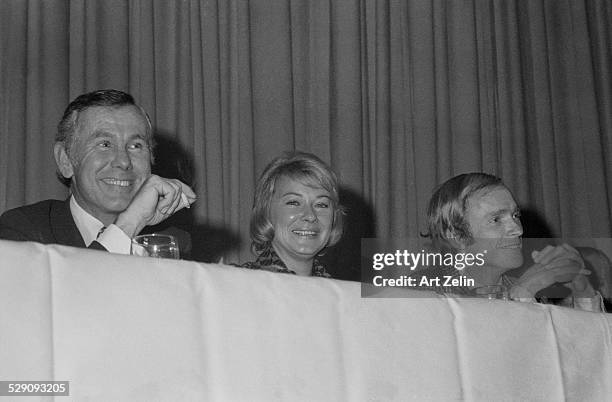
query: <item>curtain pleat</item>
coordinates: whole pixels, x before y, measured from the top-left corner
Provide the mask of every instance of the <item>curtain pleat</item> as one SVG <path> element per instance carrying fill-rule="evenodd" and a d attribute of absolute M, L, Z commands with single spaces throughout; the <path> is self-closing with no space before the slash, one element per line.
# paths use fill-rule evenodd
<path fill-rule="evenodd" d="M 476 0 L 456 2 L 440 0 L 249 0 L 184 0 L 37 1 L 7 0 L 0 3 L 0 169 L 0 211 L 47 198 L 64 198 L 68 191 L 56 180 L 52 149 L 56 126 L 67 103 L 80 93 L 101 88 L 118 88 L 132 93 L 154 121 L 158 143 L 155 172 L 180 178 L 195 187 L 199 201 L 177 219 L 192 229 L 197 259 L 212 260 L 224 255 L 227 261 L 250 260 L 248 225 L 255 182 L 265 165 L 282 151 L 294 149 L 313 152 L 332 165 L 342 179 L 342 198 L 349 212 L 345 239 L 327 256 L 337 268 L 336 276 L 356 278 L 361 237 L 417 237 L 424 229 L 426 204 L 435 186 L 456 174 L 481 170 L 503 177 L 530 219 L 525 225 L 540 225 L 529 232 L 571 237 L 611 237 L 612 229 L 612 7 L 608 1 L 539 0 L 535 1 Z"/>

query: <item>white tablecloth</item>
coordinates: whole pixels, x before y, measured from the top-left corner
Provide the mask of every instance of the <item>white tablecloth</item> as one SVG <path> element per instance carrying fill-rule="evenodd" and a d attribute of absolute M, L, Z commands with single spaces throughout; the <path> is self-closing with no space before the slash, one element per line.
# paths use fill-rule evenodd
<path fill-rule="evenodd" d="M 612 400 L 612 315 L 583 312 L 553 306 L 454 298 L 361 298 L 359 283 L 302 277 L 190 262 L 141 258 L 65 247 L 0 241 L 0 380 L 70 380 L 70 398 L 58 397 L 57 401 L 171 401 L 194 400 L 221 401 L 448 401 L 453 400 L 494 401 L 599 401 Z M 42 399 L 21 397 L 19 401 Z"/>

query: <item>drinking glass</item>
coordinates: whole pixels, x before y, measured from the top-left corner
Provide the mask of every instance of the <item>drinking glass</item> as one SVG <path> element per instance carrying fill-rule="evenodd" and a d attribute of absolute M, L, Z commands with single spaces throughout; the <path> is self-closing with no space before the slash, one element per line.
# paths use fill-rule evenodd
<path fill-rule="evenodd" d="M 478 287 L 474 289 L 476 296 L 480 298 L 485 298 L 490 300 L 497 299 L 504 300 L 508 300 L 508 293 L 506 287 L 502 285 L 488 285 L 486 286 Z"/>
<path fill-rule="evenodd" d="M 134 237 L 131 242 L 131 254 L 134 255 L 147 257 L 162 258 L 179 259 L 180 257 L 178 244 L 173 236 L 164 234 L 147 234 Z"/>

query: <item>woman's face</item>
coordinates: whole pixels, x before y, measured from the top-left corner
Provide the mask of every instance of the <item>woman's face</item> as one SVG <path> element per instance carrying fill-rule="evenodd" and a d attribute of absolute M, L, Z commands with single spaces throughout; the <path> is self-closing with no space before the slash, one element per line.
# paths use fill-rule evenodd
<path fill-rule="evenodd" d="M 287 177 L 281 177 L 276 183 L 275 189 L 270 207 L 270 220 L 274 228 L 274 236 L 272 244 L 279 257 L 285 262 L 295 260 L 312 260 L 328 243 L 332 229 L 334 210 L 330 192 L 320 187 L 307 185 Z"/>

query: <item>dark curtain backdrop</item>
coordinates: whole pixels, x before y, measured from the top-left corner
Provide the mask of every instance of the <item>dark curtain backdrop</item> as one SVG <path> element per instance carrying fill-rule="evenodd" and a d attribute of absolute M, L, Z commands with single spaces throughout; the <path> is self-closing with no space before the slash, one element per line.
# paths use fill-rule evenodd
<path fill-rule="evenodd" d="M 56 125 L 67 102 L 85 91 L 113 87 L 132 93 L 151 115 L 158 134 L 158 170 L 163 173 L 174 171 L 195 186 L 199 199 L 186 220 L 198 230 L 196 249 L 225 254 L 227 260 L 249 260 L 248 224 L 255 180 L 267 162 L 284 150 L 298 149 L 315 153 L 331 164 L 343 180 L 343 201 L 350 207 L 347 239 L 337 253 L 346 264 L 360 236 L 416 237 L 422 231 L 426 204 L 434 186 L 455 174 L 481 170 L 502 176 L 524 209 L 537 216 L 553 236 L 606 237 L 612 236 L 612 5 L 609 1 L 567 0 L 376 1 L 372 0 L 78 1 L 2 0 L 0 19 L 0 211 L 47 198 L 65 198 L 68 192 L 56 179 L 51 149 Z"/>

